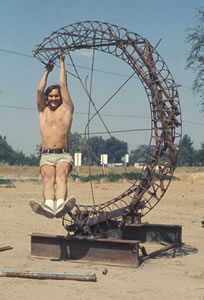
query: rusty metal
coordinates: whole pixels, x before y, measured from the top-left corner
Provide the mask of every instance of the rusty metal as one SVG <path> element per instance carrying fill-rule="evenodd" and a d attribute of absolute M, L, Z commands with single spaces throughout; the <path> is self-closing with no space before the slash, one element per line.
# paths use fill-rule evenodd
<path fill-rule="evenodd" d="M 31 236 L 31 256 L 37 256 L 46 257 L 78 262 L 87 262 L 134 267 L 138 267 L 143 262 L 150 258 L 154 257 L 170 249 L 181 245 L 181 226 L 175 225 L 143 224 L 132 224 L 126 226 L 122 229 L 106 231 L 107 235 L 103 237 L 87 236 L 82 235 L 68 236 L 61 236 L 33 233 Z M 145 246 L 155 242 L 160 248 L 153 252 L 147 253 Z"/>
<path fill-rule="evenodd" d="M 61 280 L 68 280 L 83 281 L 87 281 L 96 282 L 97 280 L 96 275 L 94 274 L 71 272 L 45 272 L 29 271 L 9 270 L 0 270 L 0 277 L 6 277 L 19 278 L 32 279 L 36 279 L 43 280 L 41 279 Z"/>
<path fill-rule="evenodd" d="M 124 239 L 135 240 L 139 240 L 144 243 L 147 242 L 155 242 L 160 243 L 160 242 L 172 244 L 176 243 L 181 245 L 182 241 L 182 227 L 179 225 L 156 224 L 152 224 L 146 223 L 144 224 L 130 224 L 124 227 L 122 231 L 121 232 L 121 238 Z"/>
<path fill-rule="evenodd" d="M 13 249 L 13 247 L 9 246 L 1 246 L 0 248 L 0 252 L 3 251 L 5 251 Z"/>
<path fill-rule="evenodd" d="M 181 114 L 177 86 L 168 68 L 156 49 L 152 46 L 148 40 L 133 32 L 119 26 L 103 22 L 93 21 L 85 21 L 66 26 L 54 32 L 33 50 L 33 55 L 41 62 L 46 65 L 50 61 L 54 63 L 60 54 L 70 55 L 74 50 L 88 49 L 92 49 L 112 55 L 126 62 L 137 75 L 144 87 L 150 105 L 152 134 L 149 146 L 148 164 L 142 170 L 140 179 L 136 180 L 129 188 L 120 195 L 102 204 L 90 205 L 76 205 L 76 210 L 63 219 L 63 224 L 67 231 L 74 234 L 97 235 L 111 228 L 118 228 L 123 227 L 131 223 L 138 223 L 140 219 L 154 208 L 165 194 L 173 175 L 175 169 L 181 135 Z"/>
<path fill-rule="evenodd" d="M 165 246 L 159 249 L 148 254 L 146 252 L 145 254 L 142 258 L 142 262 L 144 262 L 149 259 L 152 258 L 153 258 L 163 253 L 164 252 L 166 252 L 171 249 L 174 248 L 178 247 L 180 245 L 177 243 L 173 243 L 171 244 L 165 245 Z"/>
<path fill-rule="evenodd" d="M 54 258 L 62 260 L 68 260 L 74 262 L 78 261 L 83 262 L 99 263 L 104 264 L 125 266 L 134 267 L 139 266 L 140 263 L 139 258 L 139 241 L 131 240 L 105 239 L 99 239 L 83 236 L 68 237 L 42 234 L 33 233 L 31 236 L 31 255 L 36 256 Z"/>

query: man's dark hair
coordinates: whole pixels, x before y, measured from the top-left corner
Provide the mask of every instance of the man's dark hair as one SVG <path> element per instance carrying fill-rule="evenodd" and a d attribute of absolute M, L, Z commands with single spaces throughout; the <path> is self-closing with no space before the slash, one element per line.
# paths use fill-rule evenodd
<path fill-rule="evenodd" d="M 58 89 L 61 99 L 61 105 L 62 103 L 62 99 L 61 95 L 60 86 L 58 84 L 52 85 L 47 88 L 44 94 L 45 94 L 46 102 L 46 104 L 49 108 L 50 106 L 48 102 L 48 96 L 50 92 L 54 89 Z"/>
<path fill-rule="evenodd" d="M 60 94 L 61 97 L 60 86 L 57 84 L 53 85 L 52 85 L 47 88 L 45 92 L 46 99 L 47 98 L 49 93 L 54 89 L 58 89 L 58 90 Z"/>

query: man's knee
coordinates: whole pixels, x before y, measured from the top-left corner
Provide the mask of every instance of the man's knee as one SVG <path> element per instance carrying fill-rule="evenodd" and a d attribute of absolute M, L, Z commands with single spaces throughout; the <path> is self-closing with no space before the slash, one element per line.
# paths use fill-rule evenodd
<path fill-rule="evenodd" d="M 55 183 L 55 178 L 50 176 L 44 176 L 43 179 L 43 183 L 46 185 L 54 185 Z"/>
<path fill-rule="evenodd" d="M 66 184 L 67 182 L 67 178 L 68 176 L 66 172 L 58 174 L 56 176 L 56 184 Z"/>
<path fill-rule="evenodd" d="M 56 177 L 64 176 L 67 177 L 70 173 L 72 169 L 72 167 L 69 163 L 65 162 L 60 162 L 62 163 L 57 164 L 56 169 Z"/>
<path fill-rule="evenodd" d="M 45 165 L 41 167 L 41 176 L 42 174 L 44 184 L 48 185 L 47 184 L 53 185 L 55 182 L 55 167 L 51 166 L 47 166 Z"/>
<path fill-rule="evenodd" d="M 67 183 L 68 175 L 68 173 L 69 175 L 68 170 L 62 170 L 64 171 L 57 172 L 56 177 L 56 184 L 59 185 L 66 185 Z"/>

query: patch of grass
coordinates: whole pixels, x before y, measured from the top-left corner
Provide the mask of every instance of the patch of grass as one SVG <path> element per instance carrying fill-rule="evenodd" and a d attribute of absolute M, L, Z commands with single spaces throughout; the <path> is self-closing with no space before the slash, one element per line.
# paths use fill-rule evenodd
<path fill-rule="evenodd" d="M 12 181 L 8 179 L 0 179 L 0 187 L 3 188 L 16 188 L 16 187 Z"/>
<path fill-rule="evenodd" d="M 100 182 L 101 179 L 105 179 L 109 182 L 117 182 L 122 179 L 126 179 L 132 181 L 140 179 L 142 175 L 140 172 L 129 172 L 131 173 L 126 173 L 118 174 L 114 173 L 104 174 L 98 174 L 85 176 L 81 176 L 74 174 L 70 174 L 74 181 L 75 180 L 78 178 L 80 181 L 84 182 L 95 181 Z M 167 175 L 162 178 L 168 180 L 172 177 Z M 177 178 L 173 176 L 172 179 L 176 179 Z"/>
<path fill-rule="evenodd" d="M 104 175 L 102 174 L 93 175 L 83 176 L 79 176 L 75 174 L 71 174 L 71 177 L 75 180 L 77 177 L 80 181 L 84 182 L 93 181 L 100 181 L 100 179 L 104 178 Z"/>
<path fill-rule="evenodd" d="M 124 173 L 121 175 L 125 178 L 129 180 L 137 180 L 141 178 L 141 173 L 139 172 L 130 172 L 128 173 Z"/>
<path fill-rule="evenodd" d="M 137 180 L 141 178 L 141 169 L 138 169 L 132 166 L 128 166 L 125 171 L 124 167 L 115 167 L 115 172 L 111 172 L 109 168 L 105 168 L 103 171 L 101 166 L 91 166 L 91 171 L 92 175 L 89 177 L 89 166 L 81 166 L 79 170 L 79 175 L 76 168 L 74 167 L 71 175 L 73 179 L 78 178 L 82 181 L 86 182 L 92 180 L 99 181 L 103 178 L 110 182 L 114 182 L 118 181 L 122 178 L 129 180 Z M 7 164 L 0 163 L 0 175 L 4 177 L 4 178 L 13 176 L 17 180 L 24 180 L 39 181 L 40 170 L 38 166 L 10 166 Z M 197 172 L 204 172 L 204 167 L 178 167 L 175 174 L 182 172 L 192 173 Z M 167 175 L 165 179 L 170 179 Z"/>
<path fill-rule="evenodd" d="M 35 177 L 39 176 L 39 170 L 40 170 L 38 166 L 15 166 L 17 165 L 11 166 L 6 163 L 0 163 L 0 171 L 1 177 L 3 174 L 4 178 L 6 176 L 12 176 L 12 175 L 16 177 L 25 176 L 30 176 Z"/>
<path fill-rule="evenodd" d="M 0 184 L 12 184 L 12 181 L 8 179 L 0 179 Z"/>
<path fill-rule="evenodd" d="M 199 166 L 193 167 L 195 166 L 189 167 L 184 166 L 182 167 L 177 167 L 175 171 L 175 173 L 195 173 L 204 172 L 204 166 Z"/>
<path fill-rule="evenodd" d="M 110 173 L 108 174 L 100 174 L 84 176 L 79 176 L 75 174 L 71 174 L 71 175 L 74 180 L 77 178 L 81 181 L 83 182 L 94 181 L 99 181 L 102 179 L 107 179 L 107 181 L 112 182 L 116 182 L 123 178 L 125 179 L 132 180 L 140 178 L 141 174 L 139 173 L 126 173 L 118 174 L 114 173 Z"/>
<path fill-rule="evenodd" d="M 112 182 L 116 182 L 120 180 L 122 176 L 122 173 L 121 175 L 113 173 L 110 173 L 104 176 L 107 180 L 107 181 Z"/>
<path fill-rule="evenodd" d="M 22 178 L 18 178 L 16 179 L 12 179 L 13 182 L 41 182 L 42 180 L 43 179 L 35 178 L 28 178 L 20 179 Z"/>

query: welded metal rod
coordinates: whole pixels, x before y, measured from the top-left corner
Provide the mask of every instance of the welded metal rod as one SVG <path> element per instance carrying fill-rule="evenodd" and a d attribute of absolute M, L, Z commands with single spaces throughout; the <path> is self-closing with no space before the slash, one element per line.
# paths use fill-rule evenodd
<path fill-rule="evenodd" d="M 151 253 L 146 256 L 143 257 L 142 260 L 145 261 L 158 255 L 164 252 L 166 252 L 171 249 L 179 246 L 181 244 L 179 243 L 171 243 L 173 244 L 168 244 L 168 245 L 162 248 Z"/>

